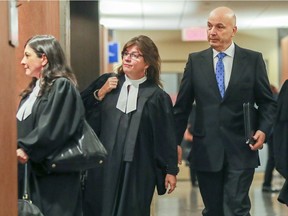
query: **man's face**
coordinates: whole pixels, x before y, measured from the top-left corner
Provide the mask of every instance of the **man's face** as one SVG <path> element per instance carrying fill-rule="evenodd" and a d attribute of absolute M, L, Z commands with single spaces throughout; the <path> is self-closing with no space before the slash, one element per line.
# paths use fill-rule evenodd
<path fill-rule="evenodd" d="M 233 38 L 237 31 L 237 27 L 235 25 L 234 18 L 228 15 L 217 13 L 211 13 L 208 19 L 207 26 L 207 33 L 208 41 L 211 47 L 220 52 L 225 50 L 230 46 L 232 42 L 232 38 Z"/>

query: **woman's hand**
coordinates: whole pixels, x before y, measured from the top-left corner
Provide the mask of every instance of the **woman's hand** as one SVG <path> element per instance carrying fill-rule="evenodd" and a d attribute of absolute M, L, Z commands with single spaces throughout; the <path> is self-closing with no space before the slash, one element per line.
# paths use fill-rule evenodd
<path fill-rule="evenodd" d="M 182 163 L 182 157 L 183 151 L 182 153 L 182 148 L 179 144 L 177 147 L 178 164 L 181 165 Z"/>
<path fill-rule="evenodd" d="M 117 87 L 118 83 L 118 78 L 114 76 L 113 77 L 109 77 L 103 86 L 98 90 L 97 95 L 97 96 L 99 100 L 103 100 L 103 99 L 106 95 L 107 94 Z"/>
<path fill-rule="evenodd" d="M 187 141 L 192 142 L 193 140 L 193 136 L 189 131 L 189 127 L 187 128 L 186 129 L 184 133 L 183 139 Z"/>
<path fill-rule="evenodd" d="M 16 150 L 16 153 L 18 162 L 20 162 L 22 164 L 28 163 L 27 162 L 29 158 L 28 156 L 22 148 L 20 148 Z"/>
<path fill-rule="evenodd" d="M 175 175 L 167 174 L 165 180 L 165 188 L 168 189 L 168 194 L 172 193 L 176 187 L 176 184 L 177 180 Z"/>

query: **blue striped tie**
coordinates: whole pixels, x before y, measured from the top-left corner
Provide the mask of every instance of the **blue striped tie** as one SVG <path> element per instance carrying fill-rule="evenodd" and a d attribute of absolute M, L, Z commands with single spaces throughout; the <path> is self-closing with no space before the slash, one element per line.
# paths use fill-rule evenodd
<path fill-rule="evenodd" d="M 224 65 L 222 59 L 223 61 L 223 58 L 227 55 L 224 53 L 220 52 L 219 54 L 218 52 L 217 58 L 218 56 L 218 61 L 216 65 L 216 78 L 218 85 L 219 90 L 222 98 L 224 97 L 225 90 L 224 75 Z"/>

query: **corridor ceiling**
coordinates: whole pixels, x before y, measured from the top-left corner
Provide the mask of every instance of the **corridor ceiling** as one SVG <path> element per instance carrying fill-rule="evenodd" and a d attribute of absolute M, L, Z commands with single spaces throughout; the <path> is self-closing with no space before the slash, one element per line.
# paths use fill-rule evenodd
<path fill-rule="evenodd" d="M 220 6 L 227 6 L 233 9 L 236 15 L 238 29 L 277 28 L 288 28 L 288 1 L 237 1 L 233 0 L 229 1 L 211 1 L 171 0 L 99 0 L 100 21 L 106 28 L 116 30 L 180 30 L 185 28 L 206 27 L 208 14 L 213 8 Z"/>

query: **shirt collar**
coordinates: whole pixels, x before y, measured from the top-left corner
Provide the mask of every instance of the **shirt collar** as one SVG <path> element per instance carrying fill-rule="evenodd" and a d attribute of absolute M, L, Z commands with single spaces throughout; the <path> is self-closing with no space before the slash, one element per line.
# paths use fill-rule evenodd
<path fill-rule="evenodd" d="M 224 51 L 221 52 L 223 52 L 228 56 L 233 58 L 234 56 L 235 49 L 235 45 L 233 41 L 230 46 Z M 214 49 L 213 50 L 213 58 L 217 57 L 217 56 L 219 52 Z"/>
<path fill-rule="evenodd" d="M 137 80 L 132 80 L 127 77 L 125 73 L 125 79 L 126 81 L 125 82 L 129 84 L 133 85 L 133 86 L 138 88 L 139 85 L 147 80 L 147 77 L 145 76 Z"/>

